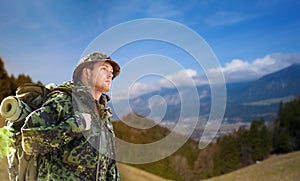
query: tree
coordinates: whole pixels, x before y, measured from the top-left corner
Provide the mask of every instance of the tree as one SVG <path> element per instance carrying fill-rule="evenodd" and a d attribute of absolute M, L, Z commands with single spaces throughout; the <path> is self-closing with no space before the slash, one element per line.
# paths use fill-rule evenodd
<path fill-rule="evenodd" d="M 274 123 L 272 133 L 272 140 L 273 152 L 276 153 L 285 153 L 293 151 L 300 150 L 300 97 L 293 101 L 289 102 L 284 105 L 281 102 L 278 113 L 278 118 Z"/>
<path fill-rule="evenodd" d="M 264 120 L 258 120 L 260 121 L 254 120 L 251 125 L 250 127 L 249 134 L 250 143 L 253 150 L 252 151 L 252 157 L 253 161 L 258 161 L 262 160 L 266 157 L 270 150 L 271 143 L 270 140 L 269 133 L 265 124 Z"/>
<path fill-rule="evenodd" d="M 25 83 L 32 83 L 32 79 L 27 75 L 21 74 L 20 73 L 14 83 L 15 87 L 19 87 L 21 85 Z"/>
<path fill-rule="evenodd" d="M 215 176 L 218 175 L 227 173 L 236 169 L 240 166 L 240 161 L 239 163 L 240 155 L 239 149 L 237 141 L 232 135 L 227 135 L 229 136 L 224 136 L 219 142 L 220 149 L 219 150 L 216 154 L 214 158 L 214 166 L 213 171 Z"/>
<path fill-rule="evenodd" d="M 237 136 L 237 141 L 239 146 L 240 154 L 240 162 L 242 167 L 245 166 L 247 166 L 253 163 L 252 155 L 253 149 L 250 143 L 250 141 L 249 130 L 244 128 L 240 127 L 238 131 L 236 132 Z"/>
<path fill-rule="evenodd" d="M 11 84 L 10 79 L 7 72 L 4 67 L 4 61 L 3 63 L 1 56 L 0 59 L 0 89 L 1 87 L 0 94 L 0 103 L 7 95 L 8 97 L 11 93 Z"/>

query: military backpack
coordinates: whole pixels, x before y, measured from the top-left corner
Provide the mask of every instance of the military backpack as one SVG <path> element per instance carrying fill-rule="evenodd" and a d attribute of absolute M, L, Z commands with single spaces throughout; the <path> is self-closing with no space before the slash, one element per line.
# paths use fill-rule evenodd
<path fill-rule="evenodd" d="M 55 84 L 51 84 L 44 86 L 40 84 L 30 83 L 26 83 L 17 88 L 16 95 L 4 98 L 0 106 L 0 112 L 2 117 L 6 119 L 7 126 L 13 130 L 13 137 L 14 143 L 10 145 L 15 151 L 8 155 L 8 166 L 9 178 L 11 181 L 28 180 L 37 180 L 37 174 L 38 156 L 34 155 L 29 155 L 25 153 L 22 147 L 22 135 L 21 129 L 25 122 L 27 116 L 33 111 L 41 107 L 51 92 L 56 91 L 64 91 L 70 93 L 70 90 L 65 89 L 57 87 Z"/>

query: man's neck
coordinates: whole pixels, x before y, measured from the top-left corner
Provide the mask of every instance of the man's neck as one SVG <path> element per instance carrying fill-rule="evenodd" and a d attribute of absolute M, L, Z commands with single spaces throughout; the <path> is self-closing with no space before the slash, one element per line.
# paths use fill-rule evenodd
<path fill-rule="evenodd" d="M 90 92 L 91 94 L 95 100 L 99 100 L 99 99 L 103 92 L 99 91 L 95 89 L 92 89 L 91 87 Z"/>

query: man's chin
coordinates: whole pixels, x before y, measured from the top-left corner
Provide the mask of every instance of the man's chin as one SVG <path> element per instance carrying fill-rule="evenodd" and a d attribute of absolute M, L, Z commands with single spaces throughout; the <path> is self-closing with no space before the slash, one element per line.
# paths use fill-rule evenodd
<path fill-rule="evenodd" d="M 107 88 L 106 90 L 105 88 L 103 92 L 109 92 L 110 90 L 110 88 Z"/>

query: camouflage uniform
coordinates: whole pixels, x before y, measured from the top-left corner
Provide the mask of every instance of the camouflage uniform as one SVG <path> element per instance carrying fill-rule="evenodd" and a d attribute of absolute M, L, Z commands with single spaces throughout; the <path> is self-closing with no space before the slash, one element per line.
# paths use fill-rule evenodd
<path fill-rule="evenodd" d="M 85 180 L 95 180 L 99 181 L 110 180 L 119 180 L 119 175 L 116 166 L 113 137 L 114 139 L 114 134 L 110 120 L 110 110 L 106 103 L 109 96 L 103 94 L 99 101 L 95 101 L 91 94 L 89 93 L 87 88 L 83 86 L 74 86 L 69 82 L 59 87 L 67 91 L 54 91 L 40 109 L 33 112 L 28 116 L 25 124 L 22 130 L 22 146 L 26 153 L 37 156 L 38 164 L 38 180 L 62 180 L 66 181 Z M 86 129 L 86 123 L 82 113 L 88 114 L 92 120 L 90 129 Z"/>

